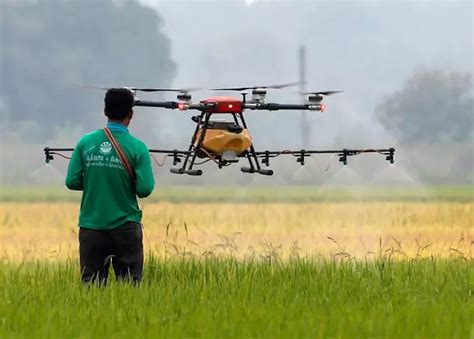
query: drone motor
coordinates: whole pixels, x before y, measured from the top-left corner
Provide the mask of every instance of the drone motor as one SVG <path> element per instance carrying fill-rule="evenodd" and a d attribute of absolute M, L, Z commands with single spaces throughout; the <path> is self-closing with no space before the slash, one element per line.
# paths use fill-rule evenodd
<path fill-rule="evenodd" d="M 323 96 L 319 94 L 309 94 L 307 98 L 307 103 L 309 104 L 318 103 L 322 101 L 323 100 Z"/>
<path fill-rule="evenodd" d="M 264 103 L 265 101 L 265 97 L 267 92 L 266 89 L 260 88 L 256 88 L 252 90 L 252 95 L 251 102 L 258 103 Z"/>
<path fill-rule="evenodd" d="M 184 102 L 189 103 L 191 102 L 192 96 L 187 92 L 179 92 L 177 95 L 177 99 Z"/>

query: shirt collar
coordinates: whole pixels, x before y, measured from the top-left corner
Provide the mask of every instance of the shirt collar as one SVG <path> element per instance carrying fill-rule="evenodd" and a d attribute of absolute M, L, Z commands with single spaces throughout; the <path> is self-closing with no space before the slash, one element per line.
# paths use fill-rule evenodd
<path fill-rule="evenodd" d="M 115 122 L 108 122 L 107 124 L 107 128 L 108 128 L 112 131 L 116 131 L 120 132 L 129 133 L 128 128 L 122 124 Z"/>

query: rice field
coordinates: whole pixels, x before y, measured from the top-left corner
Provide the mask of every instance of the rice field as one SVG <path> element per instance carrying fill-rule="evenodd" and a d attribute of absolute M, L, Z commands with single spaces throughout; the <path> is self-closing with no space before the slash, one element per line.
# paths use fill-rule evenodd
<path fill-rule="evenodd" d="M 417 192 L 389 191 L 347 193 L 331 192 L 325 195 L 302 189 L 300 197 L 292 187 L 273 195 L 266 193 L 210 190 L 179 195 L 178 190 L 166 192 L 141 202 L 144 213 L 144 240 L 147 256 L 143 285 L 137 288 L 112 282 L 105 288 L 85 288 L 80 285 L 77 252 L 77 219 L 79 207 L 77 196 L 66 197 L 59 191 L 32 192 L 30 197 L 25 190 L 2 192 L 0 198 L 0 338 L 123 338 L 127 337 L 200 338 L 403 338 L 468 338 L 474 336 L 473 265 L 474 223 L 472 190 L 441 189 L 428 197 Z"/>
<path fill-rule="evenodd" d="M 0 276 L 2 287 L 0 294 L 0 338 L 251 338 L 472 338 L 472 286 L 473 272 L 471 263 L 459 259 L 453 260 L 420 259 L 413 261 L 397 261 L 379 260 L 370 262 L 293 260 L 283 263 L 272 261 L 241 261 L 234 259 L 221 260 L 211 259 L 201 260 L 188 259 L 184 260 L 148 260 L 145 280 L 139 288 L 112 283 L 104 289 L 81 287 L 78 280 L 78 271 L 75 263 L 47 264 L 1 265 Z"/>

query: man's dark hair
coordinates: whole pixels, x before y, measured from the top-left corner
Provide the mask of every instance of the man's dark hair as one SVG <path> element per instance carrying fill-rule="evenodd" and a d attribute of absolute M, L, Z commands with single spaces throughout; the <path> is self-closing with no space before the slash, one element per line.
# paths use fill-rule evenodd
<path fill-rule="evenodd" d="M 111 88 L 106 92 L 104 100 L 105 104 L 104 112 L 107 117 L 113 120 L 124 120 L 128 115 L 132 107 L 134 102 L 134 98 L 133 93 L 129 90 L 125 88 Z"/>

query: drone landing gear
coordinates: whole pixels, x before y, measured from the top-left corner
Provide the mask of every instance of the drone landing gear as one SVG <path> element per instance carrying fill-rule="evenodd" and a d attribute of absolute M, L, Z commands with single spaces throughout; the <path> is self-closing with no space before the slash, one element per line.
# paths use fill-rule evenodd
<path fill-rule="evenodd" d="M 253 146 L 251 146 L 251 149 L 247 152 L 246 156 L 249 162 L 250 167 L 241 167 L 241 171 L 244 173 L 257 173 L 263 175 L 271 176 L 273 175 L 273 171 L 274 170 L 261 168 L 260 164 Z M 252 160 L 252 158 L 255 162 L 255 166 L 254 164 Z"/>
<path fill-rule="evenodd" d="M 187 174 L 193 176 L 198 176 L 202 175 L 202 170 L 183 170 L 180 168 L 171 168 L 170 171 L 171 173 L 178 174 Z"/>
<path fill-rule="evenodd" d="M 245 167 L 241 167 L 241 171 L 244 173 L 257 173 L 263 175 L 272 176 L 273 174 L 273 170 L 269 169 L 264 169 L 256 170 L 255 168 Z"/>
<path fill-rule="evenodd" d="M 193 169 L 198 152 L 201 148 L 202 143 L 209 123 L 210 113 L 203 112 L 198 116 L 193 116 L 192 119 L 196 123 L 196 127 L 192 137 L 191 143 L 188 149 L 187 154 L 183 162 L 183 165 L 179 168 L 171 168 L 170 172 L 174 174 L 185 174 L 193 176 L 201 176 L 203 172 L 200 170 Z M 197 138 L 199 133 L 199 138 L 196 143 Z M 201 130 L 201 133 L 198 132 Z"/>
<path fill-rule="evenodd" d="M 265 169 L 260 166 L 257 155 L 253 146 L 253 144 L 250 149 L 249 151 L 248 149 L 246 156 L 249 162 L 250 167 L 241 167 L 241 171 L 244 173 L 257 173 L 263 175 L 272 176 L 273 174 L 273 170 L 269 169 Z M 255 166 L 252 160 L 253 159 L 255 163 Z"/>
<path fill-rule="evenodd" d="M 257 173 L 263 175 L 272 176 L 273 174 L 273 170 L 269 169 L 265 169 L 261 168 L 261 166 L 258 160 L 258 157 L 254 147 L 252 143 L 249 148 L 246 152 L 246 156 L 249 162 L 249 167 L 241 167 L 241 171 L 244 173 Z M 243 116 L 243 113 L 240 113 L 239 116 L 242 122 L 243 127 L 247 130 L 247 126 L 245 120 Z M 253 162 L 255 162 L 255 166 L 254 164 Z M 268 166 L 268 162 L 266 165 Z"/>

